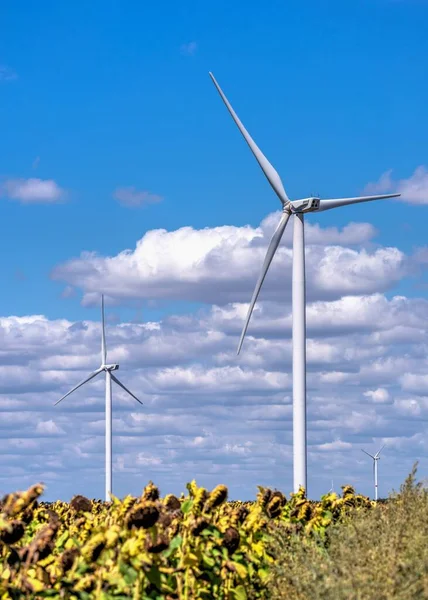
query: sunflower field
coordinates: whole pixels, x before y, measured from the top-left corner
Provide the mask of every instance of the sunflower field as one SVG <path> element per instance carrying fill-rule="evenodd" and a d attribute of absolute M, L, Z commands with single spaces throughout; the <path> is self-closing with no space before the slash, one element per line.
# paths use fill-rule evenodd
<path fill-rule="evenodd" d="M 303 488 L 288 499 L 280 492 L 260 487 L 255 502 L 228 502 L 228 489 L 221 484 L 210 492 L 192 482 L 187 485 L 188 494 L 179 498 L 171 494 L 161 498 L 158 488 L 150 481 L 139 497 L 126 496 L 122 501 L 115 497 L 108 503 L 76 496 L 68 503 L 63 502 L 45 503 L 39 500 L 45 487 L 38 483 L 26 491 L 7 494 L 0 502 L 0 599 L 32 598 L 109 599 L 200 599 L 249 600 L 267 597 L 267 580 L 275 559 L 271 549 L 271 528 L 273 523 L 282 524 L 284 536 L 307 535 L 325 539 L 328 528 L 351 509 L 371 509 L 372 503 L 368 498 L 357 495 L 350 486 L 344 487 L 340 497 L 333 493 L 322 497 L 320 502 L 307 501 Z"/>

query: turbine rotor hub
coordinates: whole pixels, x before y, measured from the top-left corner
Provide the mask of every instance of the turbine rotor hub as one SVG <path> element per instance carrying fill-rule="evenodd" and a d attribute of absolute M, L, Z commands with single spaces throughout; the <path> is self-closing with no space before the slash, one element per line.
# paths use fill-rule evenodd
<path fill-rule="evenodd" d="M 112 364 L 108 365 L 103 365 L 103 369 L 106 371 L 111 371 L 118 370 L 119 368 L 119 364 Z"/>
<path fill-rule="evenodd" d="M 290 201 L 290 208 L 292 213 L 300 213 L 313 212 L 318 210 L 320 206 L 320 199 L 317 197 L 309 197 L 311 198 L 299 199 L 301 200 Z"/>

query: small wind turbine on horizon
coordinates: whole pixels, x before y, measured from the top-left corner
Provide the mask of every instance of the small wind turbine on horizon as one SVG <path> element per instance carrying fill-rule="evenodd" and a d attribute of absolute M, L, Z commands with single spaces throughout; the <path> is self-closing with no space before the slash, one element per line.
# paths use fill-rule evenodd
<path fill-rule="evenodd" d="M 271 263 L 291 215 L 294 215 L 293 242 L 292 288 L 293 401 L 293 480 L 294 492 L 298 492 L 300 486 L 304 487 L 307 495 L 307 437 L 306 414 L 306 309 L 305 286 L 304 213 L 319 212 L 339 207 L 363 202 L 400 196 L 400 194 L 392 194 L 332 199 L 323 199 L 312 197 L 296 200 L 290 200 L 285 191 L 280 176 L 258 147 L 245 128 L 225 96 L 212 73 L 208 73 L 228 110 L 259 164 L 263 172 L 282 204 L 282 216 L 270 242 L 258 281 L 255 288 L 239 343 L 237 353 L 239 354 L 257 298 Z"/>
<path fill-rule="evenodd" d="M 105 395 L 105 468 L 105 498 L 107 502 L 111 500 L 110 495 L 112 492 L 112 390 L 111 379 L 138 402 L 143 404 L 112 372 L 119 369 L 119 364 L 107 364 L 107 350 L 105 336 L 104 301 L 104 295 L 101 296 L 102 312 L 101 362 L 101 366 L 59 399 L 54 405 L 58 404 L 68 396 L 102 372 L 105 371 L 105 380 L 106 384 Z"/>
<path fill-rule="evenodd" d="M 377 502 L 378 498 L 378 470 L 377 463 L 379 459 L 380 461 L 380 454 L 385 445 L 383 445 L 380 449 L 374 456 L 362 449 L 360 450 L 366 454 L 373 459 L 373 471 L 374 475 L 375 495 L 375 499 Z"/>

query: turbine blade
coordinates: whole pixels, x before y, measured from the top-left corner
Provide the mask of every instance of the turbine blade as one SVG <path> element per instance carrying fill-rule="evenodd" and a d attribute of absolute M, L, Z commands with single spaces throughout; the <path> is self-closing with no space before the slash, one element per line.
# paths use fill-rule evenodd
<path fill-rule="evenodd" d="M 119 386 L 131 396 L 138 402 L 143 405 L 143 403 L 127 388 L 123 385 L 117 377 L 112 374 L 114 373 L 110 373 L 112 380 L 116 382 Z"/>
<path fill-rule="evenodd" d="M 375 457 L 364 450 L 362 448 L 362 452 L 363 452 L 373 459 L 375 458 Z"/>
<path fill-rule="evenodd" d="M 379 457 L 379 456 L 381 452 L 385 446 L 385 443 L 376 454 L 375 457 Z"/>
<path fill-rule="evenodd" d="M 99 368 L 82 381 L 79 383 L 68 392 L 56 402 L 55 401 L 54 406 L 58 404 L 64 399 L 80 387 L 84 385 L 84 384 L 88 382 L 101 372 L 103 369 Z"/>
<path fill-rule="evenodd" d="M 402 194 L 389 194 L 385 195 L 366 196 L 349 198 L 327 199 L 321 199 L 319 209 L 315 212 L 319 212 L 347 205 L 370 201 L 391 198 L 398 197 Z"/>
<path fill-rule="evenodd" d="M 101 353 L 101 357 L 102 365 L 106 365 L 106 356 L 107 354 L 106 349 L 105 332 L 105 328 L 104 307 L 104 295 L 101 296 L 102 302 L 102 332 Z"/>
<path fill-rule="evenodd" d="M 256 285 L 249 308 L 245 324 L 243 329 L 238 347 L 237 354 L 239 354 L 242 346 L 245 335 L 247 330 L 254 306 L 257 300 L 261 288 L 270 265 L 281 240 L 283 234 L 291 214 L 289 211 L 284 212 L 270 242 L 262 268 L 262 270 Z"/>
<path fill-rule="evenodd" d="M 275 169 L 261 151 L 256 144 L 240 120 L 225 96 L 212 73 L 210 72 L 209 74 L 213 82 L 223 101 L 230 113 L 241 133 L 245 139 L 255 157 L 269 182 L 283 204 L 288 204 L 289 199 L 286 193 L 279 175 Z"/>

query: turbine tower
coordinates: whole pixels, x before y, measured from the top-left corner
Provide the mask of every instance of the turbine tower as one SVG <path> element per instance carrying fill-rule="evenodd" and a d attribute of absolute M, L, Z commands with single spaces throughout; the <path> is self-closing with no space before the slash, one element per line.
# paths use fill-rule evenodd
<path fill-rule="evenodd" d="M 378 469 L 377 464 L 380 459 L 380 453 L 385 446 L 384 444 L 381 448 L 374 456 L 362 449 L 363 452 L 373 459 L 373 472 L 374 476 L 375 494 L 375 499 L 377 502 L 378 498 Z"/>
<path fill-rule="evenodd" d="M 209 73 L 212 80 L 228 110 L 259 164 L 263 172 L 282 204 L 282 216 L 271 240 L 251 301 L 239 344 L 237 354 L 240 352 L 254 306 L 266 275 L 291 215 L 294 215 L 292 282 L 292 334 L 293 356 L 293 481 L 295 493 L 301 485 L 307 490 L 307 438 L 306 415 L 306 325 L 304 223 L 304 213 L 319 212 L 356 203 L 400 196 L 400 194 L 394 194 L 332 199 L 321 199 L 317 197 L 310 197 L 298 200 L 290 200 L 286 193 L 279 175 L 258 147 L 238 117 L 212 74 Z"/>
<path fill-rule="evenodd" d="M 54 404 L 55 406 L 76 390 L 104 371 L 106 387 L 105 390 L 105 482 L 105 499 L 107 503 L 111 500 L 110 495 L 112 492 L 112 387 L 111 382 L 112 380 L 137 401 L 141 404 L 143 404 L 131 391 L 127 389 L 112 372 L 119 369 L 119 364 L 107 364 L 107 351 L 105 337 L 104 298 L 102 294 L 102 327 L 101 350 L 101 366 L 82 381 L 75 386 Z"/>

